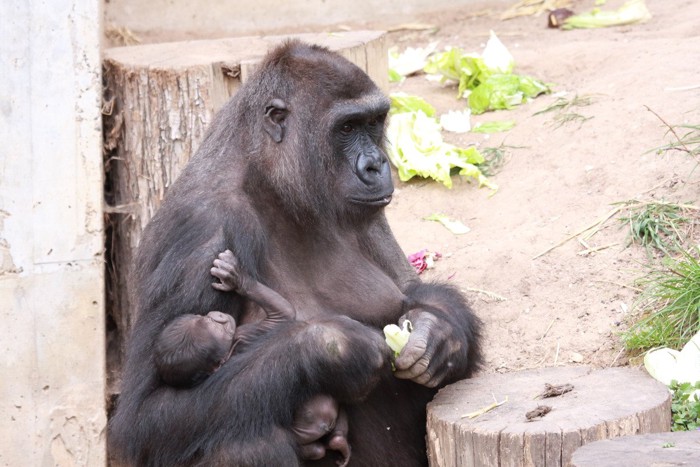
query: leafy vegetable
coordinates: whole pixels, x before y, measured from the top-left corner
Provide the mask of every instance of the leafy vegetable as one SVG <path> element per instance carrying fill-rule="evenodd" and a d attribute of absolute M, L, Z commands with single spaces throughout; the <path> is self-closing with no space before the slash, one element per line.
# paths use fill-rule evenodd
<path fill-rule="evenodd" d="M 587 28 L 597 28 L 647 22 L 652 17 L 646 5 L 644 0 L 629 0 L 616 11 L 604 11 L 599 8 L 594 8 L 589 12 L 568 17 L 561 26 L 562 29 Z"/>
<path fill-rule="evenodd" d="M 670 387 L 672 393 L 672 403 L 671 407 L 672 413 L 672 431 L 688 431 L 700 429 L 700 381 L 694 384 L 688 383 L 679 383 L 674 380 Z"/>
<path fill-rule="evenodd" d="M 486 186 L 493 189 L 497 188 L 481 172 L 477 165 L 484 162 L 484 158 L 475 147 L 460 148 L 443 141 L 440 125 L 435 118 L 428 115 L 422 108 L 427 104 L 419 98 L 409 99 L 405 96 L 392 97 L 392 102 L 397 102 L 397 106 L 392 109 L 392 116 L 387 131 L 389 158 L 397 169 L 400 181 L 407 181 L 416 176 L 433 179 L 442 183 L 448 188 L 452 187 L 451 170 L 458 169 L 458 174 L 476 179 L 480 186 Z M 411 109 L 421 107 L 414 111 L 400 111 L 404 109 Z"/>
<path fill-rule="evenodd" d="M 390 110 L 392 114 L 399 113 L 421 111 L 429 117 L 433 117 L 436 112 L 433 106 L 420 97 L 400 92 L 390 94 L 391 106 Z"/>
<path fill-rule="evenodd" d="M 394 352 L 394 356 L 397 357 L 408 341 L 412 330 L 412 325 L 409 320 L 405 320 L 402 328 L 401 328 L 395 324 L 386 325 L 383 330 L 385 337 L 385 341 Z"/>
<path fill-rule="evenodd" d="M 460 221 L 452 219 L 442 214 L 434 214 L 425 218 L 425 219 L 439 222 L 454 234 L 463 234 L 467 233 L 471 230 Z"/>
<path fill-rule="evenodd" d="M 437 45 L 437 41 L 424 48 L 419 48 L 407 47 L 403 53 L 399 53 L 398 48 L 394 47 L 390 48 L 388 60 L 389 66 L 389 73 L 390 81 L 395 82 L 403 81 L 404 77 L 420 71 L 424 68 L 428 56 L 433 53 Z"/>
<path fill-rule="evenodd" d="M 540 94 L 549 92 L 549 87 L 540 81 L 530 77 L 512 74 L 494 74 L 482 81 L 472 92 L 469 96 L 469 102 L 472 113 L 479 114 L 489 110 L 504 109 L 508 109 L 526 102 L 529 98 L 533 98 Z"/>
<path fill-rule="evenodd" d="M 453 48 L 430 56 L 424 70 L 428 73 L 440 75 L 443 83 L 447 81 L 454 81 L 458 83 L 458 97 L 468 97 L 471 110 L 474 114 L 479 114 L 489 110 L 504 109 L 509 109 L 539 95 L 550 91 L 548 86 L 535 78 L 513 74 L 514 62 L 513 57 L 492 30 L 491 35 L 482 55 L 465 53 L 460 48 Z"/>
<path fill-rule="evenodd" d="M 492 133 L 506 131 L 512 129 L 516 124 L 516 122 L 511 120 L 506 121 L 494 121 L 478 123 L 470 130 L 474 133 Z"/>
<path fill-rule="evenodd" d="M 464 133 L 470 131 L 471 127 L 470 117 L 471 113 L 470 109 L 462 111 L 450 111 L 446 114 L 441 115 L 440 120 L 440 125 L 444 130 L 456 133 Z"/>

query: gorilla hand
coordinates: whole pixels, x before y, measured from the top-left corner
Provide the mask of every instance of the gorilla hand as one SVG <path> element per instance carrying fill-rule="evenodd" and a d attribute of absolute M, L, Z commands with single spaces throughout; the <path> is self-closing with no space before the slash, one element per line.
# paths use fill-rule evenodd
<path fill-rule="evenodd" d="M 428 387 L 435 387 L 446 381 L 457 370 L 456 365 L 467 360 L 468 352 L 468 345 L 462 344 L 467 342 L 463 332 L 454 325 L 440 309 L 426 306 L 419 306 L 402 316 L 399 321 L 400 326 L 407 318 L 411 322 L 413 330 L 407 343 L 395 361 L 395 377 L 403 379 L 408 379 Z"/>
<path fill-rule="evenodd" d="M 254 287 L 255 281 L 247 274 L 242 269 L 237 259 L 230 250 L 226 250 L 219 254 L 217 259 L 214 260 L 211 270 L 211 275 L 219 279 L 220 282 L 212 283 L 212 287 L 220 291 L 227 292 L 235 291 L 241 295 L 249 295 L 249 291 Z"/>

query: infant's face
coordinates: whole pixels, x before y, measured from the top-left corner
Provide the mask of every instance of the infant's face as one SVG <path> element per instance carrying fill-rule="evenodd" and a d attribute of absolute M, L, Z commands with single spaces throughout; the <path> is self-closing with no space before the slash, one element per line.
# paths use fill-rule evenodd
<path fill-rule="evenodd" d="M 218 342 L 227 344 L 229 349 L 232 346 L 233 342 L 236 325 L 234 318 L 231 315 L 217 311 L 211 311 L 206 315 L 201 317 L 203 326 L 207 329 L 211 336 Z"/>

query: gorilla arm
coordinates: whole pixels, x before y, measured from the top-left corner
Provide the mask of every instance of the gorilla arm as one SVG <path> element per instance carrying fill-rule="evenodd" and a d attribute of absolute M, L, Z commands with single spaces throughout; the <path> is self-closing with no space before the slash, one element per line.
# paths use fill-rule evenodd
<path fill-rule="evenodd" d="M 406 319 L 411 321 L 413 330 L 407 344 L 395 361 L 396 378 L 408 379 L 428 387 L 438 387 L 470 376 L 480 367 L 482 359 L 480 347 L 481 323 L 458 290 L 447 284 L 421 282 L 410 265 L 392 233 L 383 212 L 368 228 L 365 244 L 366 249 L 379 265 L 395 282 L 408 298 L 406 311 L 399 320 L 399 325 Z"/>

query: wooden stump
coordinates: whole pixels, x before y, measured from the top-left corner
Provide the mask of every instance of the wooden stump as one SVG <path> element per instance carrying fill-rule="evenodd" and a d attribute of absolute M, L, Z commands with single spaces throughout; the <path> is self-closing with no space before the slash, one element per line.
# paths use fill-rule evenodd
<path fill-rule="evenodd" d="M 596 370 L 586 367 L 561 367 L 504 374 L 493 374 L 458 382 L 442 389 L 427 407 L 428 451 L 431 467 L 474 466 L 570 466 L 573 452 L 583 445 L 594 441 L 626 435 L 669 431 L 671 422 L 670 393 L 666 387 L 639 370 L 627 368 Z M 556 386 L 568 384 L 573 385 L 573 389 L 561 395 L 548 398 L 538 398 L 547 384 Z M 525 416 L 539 406 L 550 407 L 549 412 L 530 421 Z M 495 399 L 503 404 L 472 419 L 467 415 L 493 404 Z"/>
<path fill-rule="evenodd" d="M 105 167 L 106 212 L 108 216 L 106 245 L 108 262 L 107 287 L 108 339 L 108 381 L 110 394 L 117 390 L 124 339 L 135 317 L 130 302 L 130 285 L 127 279 L 133 253 L 139 242 L 143 229 L 160 205 L 168 188 L 172 184 L 200 143 L 214 114 L 251 75 L 267 51 L 290 37 L 325 46 L 339 53 L 363 69 L 381 88 L 388 88 L 387 52 L 383 31 L 357 31 L 331 34 L 301 34 L 290 36 L 249 37 L 156 44 L 105 49 L 103 63 L 105 84 L 103 112 Z"/>
<path fill-rule="evenodd" d="M 623 466 L 646 467 L 695 466 L 700 466 L 700 431 L 692 431 L 690 432 L 682 432 L 650 434 L 631 436 L 593 442 L 576 450 L 572 459 L 572 467 L 618 467 Z"/>

